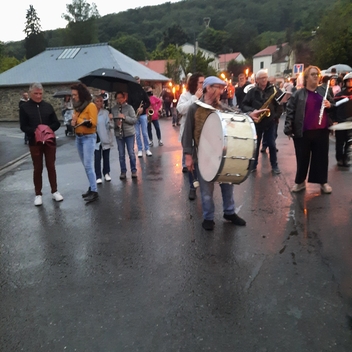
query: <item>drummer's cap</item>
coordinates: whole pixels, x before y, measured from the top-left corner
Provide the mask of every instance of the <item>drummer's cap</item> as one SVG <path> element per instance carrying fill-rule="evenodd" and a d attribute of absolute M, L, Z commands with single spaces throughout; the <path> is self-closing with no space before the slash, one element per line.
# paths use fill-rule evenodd
<path fill-rule="evenodd" d="M 205 79 L 203 85 L 203 89 L 208 86 L 215 85 L 213 84 L 218 84 L 226 86 L 227 85 L 226 82 L 225 82 L 219 78 L 215 76 L 210 76 L 206 78 Z"/>

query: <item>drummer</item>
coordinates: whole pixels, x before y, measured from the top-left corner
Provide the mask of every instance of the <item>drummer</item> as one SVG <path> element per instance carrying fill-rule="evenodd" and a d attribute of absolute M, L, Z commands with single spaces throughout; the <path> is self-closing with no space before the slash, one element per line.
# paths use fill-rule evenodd
<path fill-rule="evenodd" d="M 340 99 L 348 97 L 349 99 L 347 102 L 337 106 L 335 110 L 334 119 L 334 123 L 339 123 L 346 122 L 348 118 L 352 116 L 352 73 L 349 73 L 344 76 L 343 80 L 344 84 L 342 91 L 336 94 L 335 99 L 338 99 L 337 104 Z M 352 129 L 348 130 L 336 130 L 335 133 L 336 142 L 335 144 L 337 165 L 341 167 L 350 167 L 348 151 L 349 145 L 348 141 L 352 138 Z M 351 121 L 351 119 L 348 120 Z"/>
<path fill-rule="evenodd" d="M 185 156 L 185 163 L 190 173 L 194 171 L 195 165 L 197 158 L 197 150 L 202 127 L 206 119 L 209 114 L 203 106 L 200 110 L 200 105 L 193 103 L 188 110 L 181 142 L 182 142 L 183 152 Z M 202 201 L 203 221 L 202 226 L 205 230 L 210 231 L 214 229 L 214 212 L 215 208 L 213 199 L 214 183 L 205 181 L 197 169 L 200 186 L 201 199 Z M 217 77 L 213 76 L 209 76 L 204 80 L 203 87 L 203 95 L 200 101 L 213 107 L 219 110 L 228 110 L 228 105 L 223 105 L 220 101 L 220 97 L 225 88 L 226 83 Z M 233 184 L 220 183 L 223 202 L 223 218 L 239 226 L 245 226 L 247 222 L 235 213 L 235 204 L 233 194 Z M 253 112 L 252 116 L 258 115 L 258 112 Z"/>

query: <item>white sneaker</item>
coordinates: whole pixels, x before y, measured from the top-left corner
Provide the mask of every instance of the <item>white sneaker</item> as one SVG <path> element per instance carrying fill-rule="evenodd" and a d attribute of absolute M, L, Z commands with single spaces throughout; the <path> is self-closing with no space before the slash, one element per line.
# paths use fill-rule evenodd
<path fill-rule="evenodd" d="M 300 192 L 300 191 L 305 189 L 306 188 L 306 184 L 307 183 L 303 182 L 299 184 L 295 184 L 292 188 L 291 191 L 297 193 L 295 192 Z"/>
<path fill-rule="evenodd" d="M 102 184 L 102 179 L 100 178 L 99 177 L 96 181 L 97 184 Z"/>
<path fill-rule="evenodd" d="M 62 201 L 63 200 L 63 196 L 57 191 L 56 192 L 52 194 L 52 199 L 53 199 L 58 202 Z"/>
<path fill-rule="evenodd" d="M 41 206 L 43 202 L 42 201 L 42 197 L 41 195 L 37 195 L 35 198 L 34 203 L 35 206 Z"/>
<path fill-rule="evenodd" d="M 105 180 L 109 182 L 111 181 L 111 178 L 109 174 L 106 174 L 105 176 Z"/>
<path fill-rule="evenodd" d="M 163 144 L 162 140 L 159 140 L 159 146 L 163 146 Z"/>
<path fill-rule="evenodd" d="M 137 153 L 138 157 L 142 157 L 143 156 L 143 152 L 142 151 L 138 151 L 138 155 Z"/>
<path fill-rule="evenodd" d="M 153 145 L 153 141 L 149 141 L 149 146 L 152 147 L 153 147 L 154 143 Z"/>
<path fill-rule="evenodd" d="M 330 194 L 332 191 L 332 187 L 327 183 L 323 184 L 321 184 L 321 191 L 326 194 Z"/>
<path fill-rule="evenodd" d="M 152 152 L 149 150 L 147 150 L 146 153 L 147 156 L 152 156 Z"/>

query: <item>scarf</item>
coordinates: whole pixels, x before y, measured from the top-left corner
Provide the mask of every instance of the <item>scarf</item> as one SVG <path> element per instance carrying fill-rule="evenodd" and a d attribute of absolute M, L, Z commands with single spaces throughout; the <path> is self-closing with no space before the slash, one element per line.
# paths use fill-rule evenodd
<path fill-rule="evenodd" d="M 90 102 L 91 101 L 86 101 L 82 102 L 78 101 L 79 102 L 73 102 L 73 106 L 76 111 L 80 113 L 87 107 Z"/>

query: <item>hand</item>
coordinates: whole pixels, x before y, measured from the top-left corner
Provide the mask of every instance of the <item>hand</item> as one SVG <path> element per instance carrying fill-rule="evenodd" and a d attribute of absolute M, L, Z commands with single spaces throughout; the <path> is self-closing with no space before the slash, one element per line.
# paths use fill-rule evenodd
<path fill-rule="evenodd" d="M 113 118 L 113 114 L 112 113 L 108 113 L 110 114 L 108 115 L 110 120 L 114 119 Z"/>
<path fill-rule="evenodd" d="M 91 128 L 92 126 L 92 124 L 90 120 L 84 120 L 82 124 L 84 126 L 88 128 Z"/>
<path fill-rule="evenodd" d="M 143 110 L 143 107 L 141 107 L 137 109 L 137 114 L 142 114 Z"/>
<path fill-rule="evenodd" d="M 263 112 L 270 111 L 270 109 L 262 109 L 258 110 L 255 110 L 249 113 L 249 116 L 252 118 L 254 122 L 257 122 L 258 121 L 260 116 Z"/>
<path fill-rule="evenodd" d="M 119 113 L 118 116 L 119 119 L 125 119 L 125 115 L 121 113 Z"/>
<path fill-rule="evenodd" d="M 200 88 L 196 91 L 195 96 L 199 99 L 203 94 L 203 90 Z"/>
<path fill-rule="evenodd" d="M 325 99 L 323 102 L 324 107 L 329 109 L 331 107 L 331 103 L 327 100 Z"/>
<path fill-rule="evenodd" d="M 194 165 L 192 155 L 188 154 L 185 154 L 185 164 L 188 170 L 191 172 L 194 170 Z"/>

